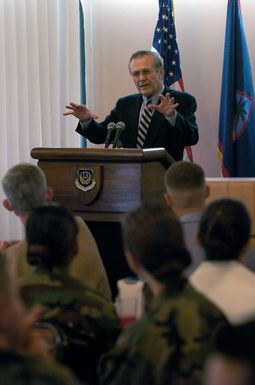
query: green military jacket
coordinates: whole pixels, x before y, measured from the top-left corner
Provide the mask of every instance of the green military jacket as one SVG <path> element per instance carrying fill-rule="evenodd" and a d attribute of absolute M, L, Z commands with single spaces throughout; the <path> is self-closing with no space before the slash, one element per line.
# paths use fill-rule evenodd
<path fill-rule="evenodd" d="M 195 385 L 201 384 L 201 373 L 206 357 L 210 351 L 213 332 L 221 322 L 225 322 L 225 318 L 217 308 L 203 296 L 193 289 L 184 279 L 169 286 L 161 296 L 152 302 L 147 312 L 134 324 L 122 333 L 113 349 L 101 359 L 99 371 L 102 385 L 150 385 L 154 384 L 167 385 L 178 385 L 182 384 Z"/>
<path fill-rule="evenodd" d="M 51 272 L 38 268 L 17 280 L 22 298 L 28 310 L 36 304 L 42 305 L 42 315 L 40 321 L 53 325 L 58 331 L 62 342 L 57 349 L 57 357 L 59 361 L 69 366 L 80 379 L 89 383 L 96 384 L 96 368 L 99 357 L 113 346 L 120 331 L 120 323 L 117 316 L 112 302 L 106 299 L 95 291 L 69 275 L 66 269 L 55 268 Z"/>
<path fill-rule="evenodd" d="M 0 351 L 0 375 L 1 383 L 5 385 L 71 385 L 78 385 L 80 384 L 70 372 L 65 368 L 49 360 L 31 355 L 18 354 L 10 351 Z"/>

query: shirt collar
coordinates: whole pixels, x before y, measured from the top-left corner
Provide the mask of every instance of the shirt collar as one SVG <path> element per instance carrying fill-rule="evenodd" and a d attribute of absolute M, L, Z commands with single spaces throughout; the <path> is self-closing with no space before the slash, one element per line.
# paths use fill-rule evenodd
<path fill-rule="evenodd" d="M 160 95 L 162 94 L 164 90 L 164 85 L 161 90 L 157 93 L 148 98 L 149 97 L 143 96 L 142 95 L 143 99 L 143 102 L 146 106 L 148 99 L 150 99 L 152 104 L 157 104 L 159 100 Z"/>

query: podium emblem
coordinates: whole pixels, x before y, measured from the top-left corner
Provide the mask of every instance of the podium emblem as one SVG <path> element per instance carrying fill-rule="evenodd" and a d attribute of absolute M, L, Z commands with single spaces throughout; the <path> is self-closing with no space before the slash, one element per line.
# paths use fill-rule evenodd
<path fill-rule="evenodd" d="M 77 188 L 85 192 L 91 190 L 96 186 L 96 182 L 93 169 L 85 168 L 79 168 L 77 171 L 77 176 L 75 180 L 75 184 Z"/>

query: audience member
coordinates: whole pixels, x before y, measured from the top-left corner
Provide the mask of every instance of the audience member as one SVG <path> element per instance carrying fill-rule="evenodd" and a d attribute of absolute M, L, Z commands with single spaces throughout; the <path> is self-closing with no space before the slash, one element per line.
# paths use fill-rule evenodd
<path fill-rule="evenodd" d="M 57 329 L 64 342 L 57 352 L 57 356 L 61 362 L 71 367 L 76 375 L 82 380 L 92 385 L 97 383 L 96 367 L 99 356 L 110 349 L 118 336 L 120 329 L 120 324 L 111 301 L 105 299 L 95 291 L 76 279 L 71 277 L 67 268 L 77 251 L 77 241 L 78 225 L 68 208 L 54 204 L 49 205 L 39 206 L 30 213 L 26 226 L 26 236 L 28 247 L 27 260 L 35 269 L 18 279 L 21 296 L 27 308 L 39 304 L 43 306 L 43 310 L 40 320 L 54 325 Z"/>
<path fill-rule="evenodd" d="M 198 237 L 199 241 L 205 252 L 205 259 L 190 277 L 190 282 L 194 287 L 217 305 L 224 313 L 231 323 L 241 323 L 255 315 L 255 275 L 240 263 L 243 254 L 248 243 L 251 229 L 250 217 L 246 208 L 241 202 L 227 198 L 212 202 L 206 209 L 202 216 L 199 228 Z"/>
<path fill-rule="evenodd" d="M 183 229 L 185 242 L 188 249 L 191 254 L 192 262 L 185 272 L 188 276 L 194 271 L 204 258 L 204 250 L 198 245 L 196 237 L 201 216 L 205 206 L 205 201 L 209 194 L 209 186 L 206 185 L 204 171 L 199 165 L 185 161 L 179 161 L 172 164 L 166 172 L 165 175 L 165 186 L 166 190 L 165 199 L 168 205 L 173 209 L 180 221 Z"/>
<path fill-rule="evenodd" d="M 31 210 L 37 206 L 45 203 L 53 198 L 53 191 L 51 187 L 47 186 L 46 178 L 43 172 L 39 167 L 26 163 L 22 163 L 13 167 L 7 172 L 2 181 L 3 190 L 6 196 L 3 202 L 4 207 L 10 211 L 14 211 L 16 215 L 20 218 L 23 224 L 25 224 Z M 96 290 L 109 299 L 111 298 L 111 292 L 107 276 L 95 241 L 89 229 L 82 219 L 76 216 L 75 219 L 78 226 L 78 244 L 77 253 L 73 259 L 69 267 L 70 274 Z M 31 268 L 26 260 L 27 246 L 26 241 L 23 240 L 7 248 L 5 253 L 8 259 L 12 260 L 16 275 L 21 276 L 27 273 Z M 2 247 L 6 246 L 2 243 Z"/>
<path fill-rule="evenodd" d="M 153 294 L 153 301 L 148 311 L 143 314 L 141 318 L 124 331 L 111 351 L 102 358 L 99 370 L 101 377 L 101 384 L 113 385 L 156 384 L 200 384 L 202 368 L 207 355 L 210 350 L 211 337 L 215 328 L 224 318 L 221 313 L 211 302 L 194 290 L 183 276 L 184 271 L 190 263 L 190 255 L 185 248 L 181 226 L 177 218 L 171 209 L 166 210 L 165 206 L 144 204 L 139 208 L 127 214 L 123 224 L 123 236 L 126 255 L 130 268 L 147 282 Z"/>
<path fill-rule="evenodd" d="M 226 325 L 220 329 L 215 338 L 215 348 L 213 353 L 208 359 L 205 370 L 205 378 L 204 385 L 255 385 L 255 321 L 251 321 L 244 324 L 236 326 Z"/>
<path fill-rule="evenodd" d="M 38 312 L 35 308 L 30 313 L 26 314 L 15 286 L 13 278 L 10 273 L 5 259 L 0 254 L 0 351 L 0 373 L 1 383 L 5 385 L 74 385 L 78 383 L 68 370 L 56 363 L 48 357 L 40 340 L 34 330 L 33 326 L 38 316 Z"/>

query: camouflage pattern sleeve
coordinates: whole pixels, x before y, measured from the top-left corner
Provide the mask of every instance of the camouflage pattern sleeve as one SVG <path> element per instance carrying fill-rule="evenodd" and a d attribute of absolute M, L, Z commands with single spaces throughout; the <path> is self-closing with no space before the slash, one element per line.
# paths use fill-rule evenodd
<path fill-rule="evenodd" d="M 6 385 L 9 384 L 30 385 L 34 384 L 41 385 L 78 385 L 80 384 L 73 374 L 68 369 L 63 366 L 58 364 L 52 360 L 51 360 L 30 355 L 20 355 L 14 352 L 8 351 L 2 351 L 0 354 L 0 374 L 1 382 Z"/>
<path fill-rule="evenodd" d="M 163 296 L 153 303 L 148 311 L 143 317 L 120 336 L 114 348 L 101 359 L 99 369 L 101 385 L 132 385 L 136 384 L 185 385 L 201 384 L 202 371 L 205 360 L 211 349 L 213 331 L 225 320 L 222 314 L 215 306 L 194 290 L 187 284 L 180 292 Z"/>
<path fill-rule="evenodd" d="M 56 348 L 57 354 L 57 359 L 62 363 L 70 367 L 79 378 L 83 381 L 94 384 L 96 380 L 96 369 L 99 357 L 112 348 L 121 330 L 120 322 L 116 313 L 112 302 L 107 300 L 98 293 L 70 276 L 67 271 L 60 269 L 55 269 L 51 273 L 37 270 L 23 277 L 18 280 L 21 296 L 28 310 L 36 304 L 42 305 L 42 314 L 39 321 L 53 326 L 58 332 L 60 342 Z"/>

